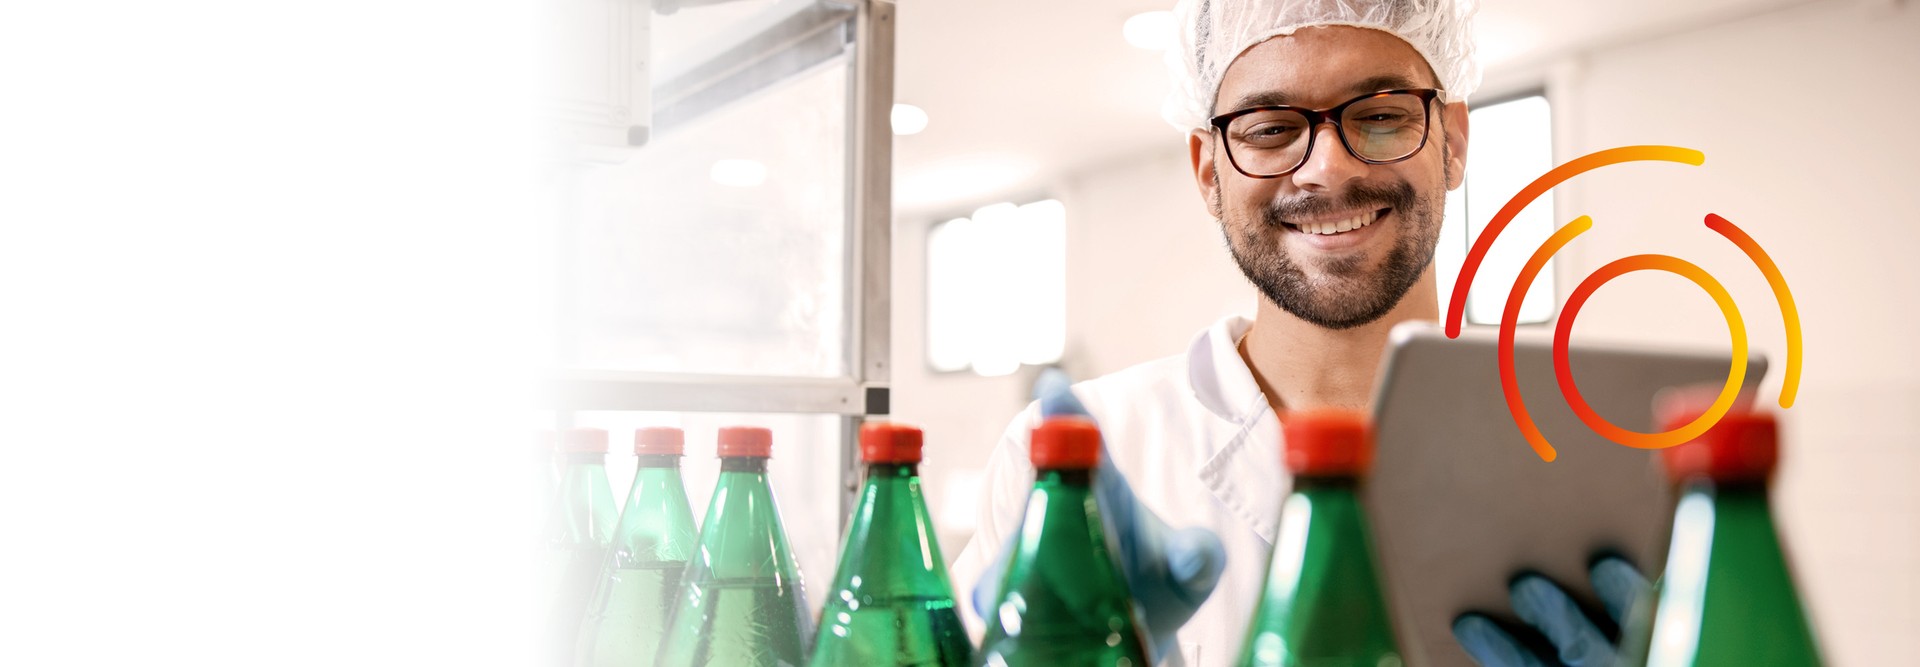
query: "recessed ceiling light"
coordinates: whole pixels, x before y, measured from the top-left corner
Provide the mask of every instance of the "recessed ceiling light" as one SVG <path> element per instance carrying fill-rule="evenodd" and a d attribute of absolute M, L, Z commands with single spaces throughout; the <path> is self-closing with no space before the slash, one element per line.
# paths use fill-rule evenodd
<path fill-rule="evenodd" d="M 1170 11 L 1158 10 L 1137 14 L 1127 19 L 1123 26 L 1123 36 L 1130 45 L 1143 49 L 1159 51 L 1169 48 L 1173 34 L 1173 18 Z"/>
<path fill-rule="evenodd" d="M 919 133 L 925 129 L 929 119 L 927 114 L 922 108 L 908 104 L 898 103 L 893 106 L 891 113 L 891 121 L 892 131 L 897 135 L 911 135 Z"/>
<path fill-rule="evenodd" d="M 757 187 L 766 181 L 767 171 L 766 166 L 758 161 L 745 159 L 723 159 L 715 162 L 710 169 L 710 177 L 718 184 L 734 187 Z"/>

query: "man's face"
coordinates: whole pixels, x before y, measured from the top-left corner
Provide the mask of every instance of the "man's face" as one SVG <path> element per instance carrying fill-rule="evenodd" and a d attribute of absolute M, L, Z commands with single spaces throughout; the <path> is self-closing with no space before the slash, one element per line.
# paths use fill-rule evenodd
<path fill-rule="evenodd" d="M 1390 311 L 1427 270 L 1436 247 L 1447 190 L 1457 187 L 1464 168 L 1467 125 L 1465 105 L 1434 102 L 1425 147 L 1409 159 L 1389 165 L 1368 165 L 1347 152 L 1331 123 L 1316 127 L 1312 152 L 1297 170 L 1280 178 L 1258 179 L 1242 175 L 1228 160 L 1218 133 L 1194 133 L 1189 141 L 1197 179 L 1243 273 L 1275 304 L 1302 319 L 1330 329 L 1347 329 L 1376 321 Z M 1378 90 L 1439 87 L 1423 59 L 1404 41 L 1381 31 L 1341 26 L 1308 28 L 1255 45 L 1230 65 L 1223 78 L 1214 114 L 1276 103 L 1322 110 Z M 1332 235 L 1312 233 L 1322 222 L 1364 225 Z"/>

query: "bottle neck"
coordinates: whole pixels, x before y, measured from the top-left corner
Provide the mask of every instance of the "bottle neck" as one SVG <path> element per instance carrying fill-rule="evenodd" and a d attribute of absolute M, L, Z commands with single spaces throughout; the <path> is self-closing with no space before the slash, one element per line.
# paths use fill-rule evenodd
<path fill-rule="evenodd" d="M 1292 481 L 1293 488 L 1300 491 L 1319 490 L 1338 490 L 1357 491 L 1359 484 L 1359 478 L 1348 475 L 1296 475 Z"/>
<path fill-rule="evenodd" d="M 680 468 L 682 459 L 680 455 L 644 455 L 637 455 L 637 467 L 644 469 L 649 468 Z"/>
<path fill-rule="evenodd" d="M 721 472 L 767 473 L 769 459 L 765 457 L 721 457 Z"/>
<path fill-rule="evenodd" d="M 593 481 L 597 479 L 604 485 L 605 475 L 605 455 L 601 453 L 583 453 L 574 452 L 562 454 L 561 481 L 564 493 L 577 496 L 589 492 Z"/>
<path fill-rule="evenodd" d="M 871 480 L 882 479 L 902 479 L 915 478 L 919 476 L 917 463 L 868 463 L 866 470 L 867 479 Z"/>
<path fill-rule="evenodd" d="M 602 452 L 563 452 L 559 456 L 562 465 L 568 468 L 584 465 L 604 466 L 606 454 Z"/>
<path fill-rule="evenodd" d="M 1679 516 L 1690 512 L 1684 508 L 1691 499 L 1698 507 L 1690 511 L 1696 516 L 1708 516 L 1715 517 L 1699 524 L 1711 527 L 1714 533 L 1724 535 L 1727 539 L 1714 541 L 1713 546 L 1747 550 L 1753 546 L 1742 544 L 1750 539 L 1777 549 L 1767 484 L 1763 481 L 1716 481 L 1704 478 L 1698 478 L 1682 484 L 1679 496 L 1679 506 L 1676 510 L 1676 525 L 1682 523 Z"/>
<path fill-rule="evenodd" d="M 1091 486 L 1093 470 L 1084 468 L 1059 468 L 1055 469 L 1040 469 L 1036 471 L 1036 482 L 1049 482 L 1069 486 Z"/>
<path fill-rule="evenodd" d="M 1681 495 L 1692 493 L 1705 493 L 1715 497 L 1726 496 L 1759 496 L 1764 498 L 1767 494 L 1768 484 L 1763 480 L 1715 480 L 1705 477 L 1696 477 L 1683 481 L 1680 486 Z"/>

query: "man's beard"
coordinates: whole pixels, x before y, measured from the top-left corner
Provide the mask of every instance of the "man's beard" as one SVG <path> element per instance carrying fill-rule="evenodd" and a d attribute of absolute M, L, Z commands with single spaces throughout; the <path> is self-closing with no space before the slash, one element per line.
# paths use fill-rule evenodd
<path fill-rule="evenodd" d="M 1273 303 L 1302 320 L 1333 330 L 1349 329 L 1377 321 L 1393 309 L 1418 280 L 1433 259 L 1440 226 L 1439 207 L 1432 197 L 1422 198 L 1406 180 L 1384 185 L 1354 184 L 1342 197 L 1311 195 L 1269 205 L 1259 220 L 1237 225 L 1223 220 L 1222 228 L 1229 250 L 1245 276 Z M 1361 255 L 1340 256 L 1318 263 L 1325 276 L 1311 279 L 1288 254 L 1282 238 L 1289 232 L 1281 220 L 1356 209 L 1372 211 L 1390 207 L 1400 227 L 1395 243 L 1377 269 L 1369 272 Z"/>

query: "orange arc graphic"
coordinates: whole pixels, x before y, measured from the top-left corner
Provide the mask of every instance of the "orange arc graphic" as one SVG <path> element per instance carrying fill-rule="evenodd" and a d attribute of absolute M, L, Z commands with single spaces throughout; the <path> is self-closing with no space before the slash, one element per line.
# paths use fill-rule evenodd
<path fill-rule="evenodd" d="M 1747 339 L 1744 325 L 1733 299 L 1715 279 L 1697 266 L 1674 257 L 1659 255 L 1637 255 L 1614 261 L 1589 276 L 1574 290 L 1558 319 L 1552 353 L 1556 379 L 1571 408 L 1592 430 L 1622 445 L 1648 449 L 1668 447 L 1697 437 L 1728 412 L 1744 380 Z M 1572 325 L 1581 307 L 1598 287 L 1615 277 L 1636 270 L 1664 270 L 1693 280 L 1712 296 L 1728 321 L 1733 350 L 1729 376 L 1721 394 L 1705 413 L 1680 429 L 1654 434 L 1641 433 L 1618 428 L 1593 411 L 1579 393 L 1570 368 L 1568 350 Z M 1519 430 L 1543 461 L 1552 462 L 1558 453 L 1532 420 L 1518 386 L 1513 353 L 1518 312 L 1529 287 L 1549 259 L 1574 238 L 1592 227 L 1591 217 L 1581 216 L 1559 229 L 1537 249 L 1522 268 L 1510 292 L 1500 324 L 1498 359 L 1503 395 Z"/>
<path fill-rule="evenodd" d="M 1706 226 L 1726 237 L 1748 255 L 1767 279 L 1779 305 L 1785 327 L 1787 351 L 1787 361 L 1778 404 L 1784 409 L 1790 408 L 1795 401 L 1802 367 L 1802 333 L 1797 308 L 1784 277 L 1769 255 L 1747 234 L 1725 218 L 1709 213 L 1706 217 Z"/>
<path fill-rule="evenodd" d="M 1536 276 L 1550 258 L 1575 237 L 1591 228 L 1591 218 L 1583 215 L 1557 230 L 1531 255 L 1515 279 L 1505 306 L 1499 329 L 1498 352 L 1499 373 L 1504 397 L 1517 426 L 1534 450 L 1544 461 L 1551 462 L 1557 457 L 1557 452 L 1541 433 L 1527 411 L 1517 382 L 1513 353 L 1517 316 L 1526 294 Z M 1448 336 L 1457 336 L 1457 326 L 1450 324 Z M 1462 292 L 1457 290 L 1455 304 L 1463 305 Z M 1469 280 L 1464 275 L 1460 280 Z"/>
<path fill-rule="evenodd" d="M 1557 320 L 1553 350 L 1556 380 L 1574 412 L 1594 431 L 1620 444 L 1647 449 L 1670 447 L 1700 436 L 1730 409 L 1744 381 L 1747 340 L 1744 324 L 1730 293 L 1704 269 L 1683 260 L 1665 255 L 1636 255 L 1612 262 L 1587 277 L 1573 292 Z M 1733 351 L 1728 378 L 1721 394 L 1706 412 L 1682 427 L 1659 433 L 1642 433 L 1619 428 L 1593 411 L 1580 394 L 1572 375 L 1568 355 L 1572 325 L 1579 310 L 1596 289 L 1615 277 L 1639 270 L 1666 271 L 1689 279 L 1709 293 L 1727 320 Z M 1595 152 L 1554 168 L 1525 187 L 1500 209 L 1472 246 L 1457 278 L 1449 304 L 1446 334 L 1458 338 L 1467 297 L 1479 267 L 1497 237 L 1517 214 L 1544 192 L 1573 177 L 1602 166 L 1632 161 L 1658 160 L 1703 165 L 1705 155 L 1692 149 L 1658 145 L 1622 147 Z M 1591 218 L 1583 215 L 1555 231 L 1528 259 L 1510 289 L 1499 327 L 1498 361 L 1504 397 L 1520 431 L 1543 461 L 1554 461 L 1558 454 L 1530 417 L 1518 387 L 1513 351 L 1518 312 L 1532 283 L 1548 261 L 1571 240 L 1592 227 Z M 1779 304 L 1787 335 L 1787 369 L 1780 396 L 1781 408 L 1790 408 L 1796 396 L 1802 363 L 1801 329 L 1797 309 L 1784 277 L 1769 255 L 1751 237 L 1723 217 L 1708 213 L 1705 225 L 1737 245 L 1764 274 Z"/>
<path fill-rule="evenodd" d="M 1573 177 L 1603 166 L 1634 161 L 1670 161 L 1698 166 L 1704 163 L 1704 154 L 1699 151 L 1680 147 L 1659 145 L 1620 147 L 1594 152 L 1553 168 L 1526 186 L 1503 206 L 1483 230 L 1469 252 L 1455 283 L 1449 306 L 1445 332 L 1448 337 L 1458 337 L 1462 322 L 1468 293 L 1478 269 L 1495 240 L 1518 213 L 1548 190 Z"/>
<path fill-rule="evenodd" d="M 1619 444 L 1642 449 L 1659 449 L 1684 443 L 1702 435 L 1731 408 L 1743 384 L 1748 345 L 1745 327 L 1734 300 L 1721 284 L 1699 266 L 1671 256 L 1649 254 L 1626 257 L 1607 264 L 1588 276 L 1571 294 L 1559 317 L 1556 327 L 1553 352 L 1556 380 L 1571 409 L 1595 432 Z M 1658 433 L 1643 433 L 1620 428 L 1596 413 L 1578 391 L 1570 366 L 1568 352 L 1573 324 L 1581 307 L 1595 291 L 1609 280 L 1631 272 L 1643 270 L 1664 271 L 1685 277 L 1697 284 L 1715 300 L 1727 322 L 1732 343 L 1730 369 L 1723 390 L 1706 412 L 1680 428 Z"/>

